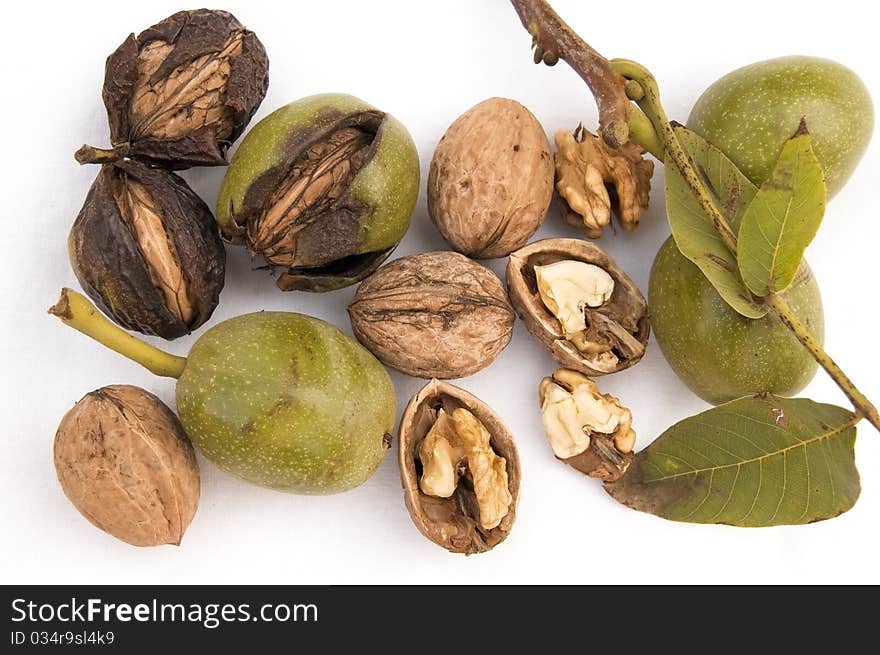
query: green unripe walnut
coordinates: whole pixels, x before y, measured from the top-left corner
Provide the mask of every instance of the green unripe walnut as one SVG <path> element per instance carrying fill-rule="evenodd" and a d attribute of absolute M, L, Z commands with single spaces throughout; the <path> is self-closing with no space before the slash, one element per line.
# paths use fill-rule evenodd
<path fill-rule="evenodd" d="M 191 349 L 175 393 L 181 422 L 202 454 L 222 468 L 255 484 L 300 493 L 336 493 L 358 486 L 371 476 L 389 447 L 396 409 L 394 388 L 386 370 L 365 348 L 330 324 L 305 315 L 283 312 L 262 312 L 239 316 L 222 322 L 205 333 Z"/>
<path fill-rule="evenodd" d="M 81 294 L 65 289 L 58 303 L 49 310 L 66 323 L 160 375 L 178 378 L 176 396 L 178 413 L 185 432 L 207 458 L 226 471 L 258 485 L 302 494 L 327 494 L 341 492 L 360 485 L 373 474 L 390 445 L 396 410 L 395 392 L 387 371 L 362 345 L 333 326 L 313 317 L 287 312 L 260 312 L 239 316 L 220 323 L 200 336 L 186 358 L 170 355 L 135 338 L 107 321 Z"/>
<path fill-rule="evenodd" d="M 649 303 L 652 327 L 657 341 L 670 366 L 693 392 L 708 402 L 718 404 L 747 395 L 764 392 L 785 396 L 795 395 L 811 381 L 817 369 L 815 360 L 776 316 L 769 314 L 760 319 L 748 319 L 735 312 L 718 294 L 696 265 L 684 257 L 671 236 L 659 250 L 651 271 L 649 287 Z M 824 339 L 824 321 L 820 293 L 809 267 L 804 262 L 791 287 L 783 294 L 795 314 L 821 344 Z"/>
<path fill-rule="evenodd" d="M 285 269 L 278 278 L 278 286 L 285 290 L 325 291 L 347 286 L 366 277 L 386 259 L 407 231 L 419 189 L 419 161 L 415 146 L 405 127 L 391 116 L 354 97 L 341 94 L 321 94 L 292 102 L 264 118 L 248 133 L 233 156 L 219 192 L 216 216 L 222 235 L 229 241 L 246 244 L 253 253 L 263 256 L 271 265 Z"/>
<path fill-rule="evenodd" d="M 732 72 L 712 84 L 697 100 L 686 125 L 722 150 L 752 182 L 759 185 L 767 178 L 784 144 L 797 130 L 803 117 L 812 136 L 814 150 L 825 172 L 828 197 L 834 196 L 844 185 L 858 164 L 870 141 L 874 122 L 873 106 L 867 88 L 855 73 L 841 64 L 821 58 L 802 56 L 790 56 L 755 63 Z"/>

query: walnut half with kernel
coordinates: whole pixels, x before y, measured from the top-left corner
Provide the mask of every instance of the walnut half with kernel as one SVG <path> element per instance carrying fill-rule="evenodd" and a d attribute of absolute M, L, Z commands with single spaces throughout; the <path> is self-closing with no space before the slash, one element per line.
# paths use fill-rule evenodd
<path fill-rule="evenodd" d="M 516 445 L 506 426 L 489 407 L 469 393 L 448 383 L 432 380 L 411 399 L 402 416 L 399 439 L 399 464 L 406 505 L 416 526 L 428 539 L 452 552 L 470 554 L 488 551 L 507 537 L 513 525 L 520 486 L 520 467 Z"/>
<path fill-rule="evenodd" d="M 631 461 L 637 435 L 632 428 L 632 415 L 629 409 L 623 407 L 618 399 L 608 394 L 600 394 L 595 382 L 579 372 L 568 369 L 559 369 L 553 376 L 544 378 L 540 384 L 539 395 L 544 428 L 555 455 L 579 471 L 606 481 L 613 481 L 624 475 Z"/>
<path fill-rule="evenodd" d="M 602 375 L 616 372 L 634 365 L 643 358 L 650 331 L 647 304 L 642 294 L 632 281 L 601 248 L 591 243 L 577 239 L 548 239 L 533 243 L 511 254 L 506 273 L 511 302 L 529 330 L 553 355 L 560 364 L 588 375 Z"/>

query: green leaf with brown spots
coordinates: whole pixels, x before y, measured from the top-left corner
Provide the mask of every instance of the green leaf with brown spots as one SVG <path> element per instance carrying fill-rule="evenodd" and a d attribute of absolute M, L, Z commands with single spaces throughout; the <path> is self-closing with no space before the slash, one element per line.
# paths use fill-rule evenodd
<path fill-rule="evenodd" d="M 723 299 L 739 313 L 749 318 L 761 318 L 768 311 L 754 301 L 740 278 L 736 257 L 728 250 L 717 231 L 707 218 L 696 197 L 673 162 L 668 160 L 666 167 L 666 202 L 668 218 L 674 239 L 682 254 L 697 265 Z M 692 159 L 695 169 L 714 204 L 730 225 L 734 232 L 738 231 L 742 216 L 758 190 L 720 150 L 695 133 L 677 124 L 675 130 L 680 143 Z"/>
<path fill-rule="evenodd" d="M 803 524 L 832 518 L 852 508 L 860 493 L 860 482 L 854 459 L 857 416 L 844 408 L 803 399 L 787 399 L 766 395 L 738 399 L 677 423 L 636 456 L 626 474 L 616 482 L 604 485 L 610 495 L 629 507 L 671 520 L 698 523 L 720 523 L 743 527 Z"/>
<path fill-rule="evenodd" d="M 800 129 L 785 145 L 771 173 L 746 209 L 739 228 L 738 243 L 738 265 L 743 281 L 752 293 L 762 297 L 772 292 L 782 292 L 790 286 L 801 263 L 805 249 L 815 236 L 824 215 L 826 200 L 826 191 L 823 170 L 814 152 L 806 124 L 802 121 Z"/>

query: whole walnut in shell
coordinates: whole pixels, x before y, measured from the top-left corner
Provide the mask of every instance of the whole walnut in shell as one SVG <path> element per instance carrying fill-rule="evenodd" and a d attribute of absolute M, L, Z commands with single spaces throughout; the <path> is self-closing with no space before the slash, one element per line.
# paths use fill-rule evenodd
<path fill-rule="evenodd" d="M 457 378 L 472 374 L 490 364 L 510 341 L 515 317 L 502 283 L 492 271 L 457 253 L 445 251 L 427 253 L 401 258 L 383 266 L 362 283 L 348 309 L 355 336 L 384 364 L 415 377 Z"/>
<path fill-rule="evenodd" d="M 490 98 L 469 109 L 449 127 L 436 148 L 430 168 L 427 190 L 429 215 L 438 229 L 455 250 L 479 259 L 503 257 L 525 244 L 543 222 L 552 196 L 554 181 L 554 164 L 550 146 L 543 128 L 531 112 L 518 102 L 502 98 Z"/>
<path fill-rule="evenodd" d="M 57 475 L 66 496 L 85 518 L 97 527 L 119 539 L 135 546 L 178 545 L 196 512 L 199 499 L 199 471 L 193 448 L 177 418 L 165 404 L 155 396 L 137 387 L 125 385 L 114 385 L 92 391 L 83 398 L 63 417 L 55 437 L 54 458 Z"/>

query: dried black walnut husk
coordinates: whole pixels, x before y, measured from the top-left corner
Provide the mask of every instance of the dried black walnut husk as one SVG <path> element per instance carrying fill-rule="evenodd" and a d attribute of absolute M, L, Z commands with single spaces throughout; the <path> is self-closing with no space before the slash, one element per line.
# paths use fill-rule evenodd
<path fill-rule="evenodd" d="M 70 232 L 69 249 L 71 263 L 82 288 L 109 317 L 124 327 L 168 339 L 174 339 L 190 332 L 207 321 L 216 306 L 224 283 L 225 251 L 210 210 L 182 179 L 173 173 L 128 160 L 103 165 Z"/>
<path fill-rule="evenodd" d="M 102 94 L 110 126 L 112 151 L 83 146 L 75 155 L 79 163 L 97 163 L 128 157 L 175 169 L 197 166 L 225 165 L 225 152 L 241 134 L 263 99 L 268 85 L 268 59 L 262 45 L 254 33 L 244 28 L 235 17 L 224 11 L 201 9 L 176 13 L 138 35 L 131 34 L 107 60 Z"/>

